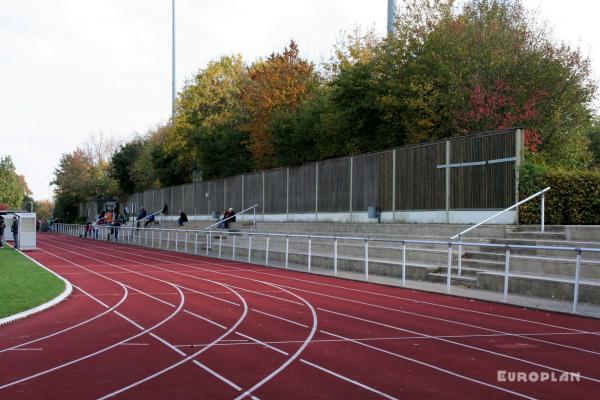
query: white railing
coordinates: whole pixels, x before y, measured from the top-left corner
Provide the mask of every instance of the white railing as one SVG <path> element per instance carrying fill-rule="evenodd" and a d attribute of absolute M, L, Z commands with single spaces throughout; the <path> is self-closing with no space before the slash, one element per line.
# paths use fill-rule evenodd
<path fill-rule="evenodd" d="M 305 268 L 307 272 L 313 272 L 315 254 L 313 250 L 313 240 L 317 239 L 333 245 L 333 254 L 319 254 L 318 256 L 332 259 L 332 275 L 339 276 L 339 260 L 338 245 L 340 240 L 362 243 L 363 251 L 362 259 L 351 258 L 363 265 L 364 280 L 369 281 L 372 274 L 368 268 L 371 261 L 369 244 L 394 244 L 391 248 L 402 251 L 402 256 L 396 265 L 400 268 L 401 285 L 406 286 L 408 264 L 406 258 L 407 245 L 414 244 L 433 246 L 442 246 L 447 249 L 447 261 L 444 266 L 446 274 L 446 291 L 451 294 L 452 284 L 452 255 L 455 249 L 466 247 L 497 249 L 504 250 L 504 269 L 502 273 L 503 285 L 503 302 L 509 302 L 509 278 L 517 276 L 523 279 L 540 277 L 537 275 L 513 274 L 510 270 L 511 252 L 515 250 L 530 249 L 556 251 L 574 255 L 573 259 L 563 261 L 575 263 L 574 277 L 556 281 L 573 285 L 573 299 L 571 310 L 576 313 L 579 301 L 581 278 L 581 258 L 583 253 L 600 253 L 600 249 L 562 246 L 537 246 L 527 245 L 457 242 L 433 240 L 396 239 L 369 237 L 291 234 L 255 232 L 227 232 L 227 235 L 233 237 L 231 245 L 231 259 L 236 260 L 236 249 L 247 249 L 247 257 L 239 260 L 275 267 L 278 263 L 273 255 L 275 251 L 271 247 L 271 239 L 285 239 L 284 254 L 279 248 L 279 258 L 283 258 L 283 268 L 290 268 L 290 241 L 294 240 L 306 246 L 305 250 L 293 254 L 306 254 L 306 264 L 299 265 L 296 261 L 295 266 Z M 115 235 L 108 236 L 112 227 L 120 243 L 213 257 L 224 258 L 224 243 L 223 232 L 214 232 L 202 230 L 187 230 L 154 228 L 114 227 L 98 225 L 99 234 L 91 237 L 98 240 L 110 239 L 115 240 Z M 54 224 L 54 231 L 71 236 L 83 236 L 84 225 Z M 210 245 L 212 233 L 218 234 L 218 249 L 213 249 Z M 253 241 L 261 237 L 265 239 L 263 248 L 253 248 Z M 245 238 L 247 246 L 239 246 L 240 238 Z M 265 252 L 261 259 L 257 257 L 258 250 Z M 419 266 L 411 265 L 414 269 Z"/>
<path fill-rule="evenodd" d="M 253 210 L 253 224 L 254 228 L 256 225 L 256 207 L 258 207 L 258 204 L 253 205 L 241 211 L 236 213 L 229 217 L 219 221 L 203 229 L 206 230 L 210 230 L 216 226 L 217 226 L 222 223 L 230 220 L 240 215 L 245 213 L 250 210 Z"/>
<path fill-rule="evenodd" d="M 503 214 L 525 203 L 526 203 L 539 196 L 541 196 L 541 202 L 540 231 L 544 233 L 545 209 L 545 193 L 550 190 L 550 187 L 546 187 L 546 188 L 532 195 L 497 213 L 470 227 L 455 235 L 450 238 L 452 240 L 458 238 L 460 244 L 463 235 L 490 221 Z M 462 275 L 462 248 L 459 243 L 458 255 L 458 275 Z"/>

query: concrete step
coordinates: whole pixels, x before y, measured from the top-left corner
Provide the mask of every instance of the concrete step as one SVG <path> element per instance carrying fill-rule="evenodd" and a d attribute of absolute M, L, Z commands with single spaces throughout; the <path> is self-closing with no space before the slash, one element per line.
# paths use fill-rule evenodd
<path fill-rule="evenodd" d="M 402 274 L 402 264 L 397 260 L 383 259 L 376 257 L 369 257 L 369 272 L 373 274 L 387 276 L 395 276 L 400 277 Z M 440 266 L 427 263 L 407 262 L 405 266 L 406 275 L 407 279 L 424 280 L 427 273 L 437 271 Z M 338 256 L 337 261 L 337 269 L 344 271 L 364 272 L 365 268 L 365 262 L 364 257 Z M 330 253 L 311 252 L 311 266 L 321 268 L 334 270 L 334 256 Z M 295 251 L 288 253 L 288 263 L 292 263 L 302 265 L 308 265 L 308 251 Z M 280 247 L 273 248 L 269 247 L 268 261 L 285 261 L 285 249 Z M 266 260 L 266 251 L 264 247 L 253 247 L 251 253 L 251 259 Z M 240 247 L 242 248 L 236 248 L 235 259 L 241 261 L 246 261 L 248 258 L 248 248 Z M 221 258 L 230 259 L 234 259 L 233 254 L 233 247 L 229 246 L 221 246 Z M 209 251 L 209 255 L 218 257 L 218 247 L 212 247 Z M 205 254 L 205 247 L 200 254 Z"/>
<path fill-rule="evenodd" d="M 294 233 L 305 232 L 319 232 L 322 234 L 347 234 L 376 236 L 383 235 L 390 235 L 396 237 L 415 236 L 430 237 L 441 237 L 448 238 L 471 226 L 472 225 L 446 224 L 407 224 L 347 223 L 313 222 L 290 222 L 286 223 L 268 222 L 257 222 L 257 230 L 261 231 Z M 485 225 L 477 229 L 477 233 L 476 237 L 504 237 L 507 225 Z"/>
<path fill-rule="evenodd" d="M 565 240 L 566 238 L 564 231 L 562 232 L 555 232 L 549 231 L 541 232 L 537 231 L 533 232 L 523 231 L 516 231 L 512 232 L 506 232 L 506 239 L 514 239 L 545 240 Z"/>
<path fill-rule="evenodd" d="M 460 285 L 464 287 L 478 287 L 478 280 L 476 276 L 468 275 L 460 275 L 452 273 L 450 277 L 451 281 L 451 285 Z M 427 274 L 427 280 L 433 282 L 447 283 L 447 272 L 435 272 Z"/>
<path fill-rule="evenodd" d="M 509 276 L 509 284 L 508 289 L 509 293 L 561 300 L 572 300 L 574 292 L 574 283 L 572 279 L 548 275 L 544 276 L 526 274 L 512 273 Z M 579 301 L 583 303 L 600 304 L 600 280 L 583 279 L 580 281 L 579 294 Z M 478 281 L 478 288 L 485 290 L 498 291 L 502 291 L 504 284 L 504 274 L 496 272 L 482 272 L 477 275 Z"/>
<path fill-rule="evenodd" d="M 520 273 L 527 273 L 535 275 L 540 275 L 561 276 L 572 280 L 575 275 L 575 271 L 576 265 L 575 258 L 554 258 L 546 257 L 542 258 L 529 256 L 511 255 L 509 267 L 511 272 Z M 468 258 L 463 258 L 461 262 L 462 266 L 481 269 L 482 270 L 503 271 L 505 267 L 505 263 L 504 259 L 498 260 L 488 260 Z M 587 279 L 600 279 L 600 261 L 592 260 L 582 260 L 581 264 L 580 277 Z"/>
<path fill-rule="evenodd" d="M 541 232 L 541 225 L 507 225 L 506 228 L 507 232 Z M 547 232 L 556 232 L 565 233 L 565 225 L 549 225 L 545 224 L 544 229 Z"/>

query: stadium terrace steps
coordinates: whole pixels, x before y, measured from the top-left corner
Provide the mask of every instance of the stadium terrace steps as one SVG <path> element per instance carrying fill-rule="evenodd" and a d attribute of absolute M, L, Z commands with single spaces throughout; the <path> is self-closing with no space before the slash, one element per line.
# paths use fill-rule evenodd
<path fill-rule="evenodd" d="M 539 232 L 537 226 L 490 225 L 476 229 L 463 238 L 463 242 L 481 243 L 481 246 L 462 246 L 461 272 L 458 276 L 458 248 L 454 245 L 451 258 L 451 283 L 466 287 L 502 292 L 504 283 L 505 251 L 503 247 L 489 247 L 484 244 L 511 244 L 600 248 L 600 241 L 593 240 L 600 235 L 592 227 L 583 227 L 583 234 L 576 227 L 546 226 L 544 232 Z M 255 228 L 246 223 L 237 222 L 231 224 L 231 230 L 217 230 L 212 233 L 213 242 L 208 255 L 218 256 L 218 239 L 221 235 L 221 258 L 233 258 L 233 236 L 237 231 L 235 255 L 235 260 L 248 261 L 248 242 L 246 232 L 267 232 L 277 234 L 349 237 L 363 237 L 402 240 L 435 240 L 448 242 L 450 237 L 468 227 L 463 225 L 411 224 L 333 223 L 325 222 L 288 223 L 259 222 Z M 511 249 L 509 292 L 564 300 L 572 298 L 575 269 L 575 251 L 536 249 Z M 447 282 L 448 249 L 446 244 L 427 244 L 406 243 L 406 278 L 436 282 Z M 401 278 L 402 244 L 397 242 L 369 241 L 369 273 Z M 600 253 L 583 252 L 581 266 L 581 301 L 600 304 Z M 338 239 L 337 271 L 364 272 L 364 241 Z M 312 238 L 311 266 L 333 274 L 334 243 L 332 239 Z M 290 268 L 306 270 L 308 265 L 308 239 L 290 237 L 287 263 Z M 269 241 L 269 262 L 285 264 L 286 237 L 271 237 Z M 266 257 L 266 238 L 256 235 L 252 240 L 251 262 L 263 264 Z M 210 222 L 192 222 L 185 225 L 184 229 L 197 229 L 208 226 Z M 203 233 L 198 249 L 199 254 L 206 254 L 205 237 Z M 567 236 L 576 237 L 579 240 L 567 240 Z M 167 228 L 177 228 L 175 223 Z M 171 242 L 170 249 L 175 249 Z"/>

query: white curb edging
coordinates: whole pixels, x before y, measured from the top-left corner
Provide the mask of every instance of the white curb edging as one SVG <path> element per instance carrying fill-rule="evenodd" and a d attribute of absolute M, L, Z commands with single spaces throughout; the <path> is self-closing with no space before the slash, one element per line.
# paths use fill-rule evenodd
<path fill-rule="evenodd" d="M 57 277 L 65 283 L 65 288 L 62 293 L 53 299 L 45 303 L 30 309 L 17 313 L 17 314 L 0 319 L 0 326 L 28 317 L 50 308 L 58 304 L 67 298 L 72 292 L 73 288 L 71 283 L 67 280 L 18 249 L 18 251 L 27 258 L 42 268 L 48 271 Z"/>

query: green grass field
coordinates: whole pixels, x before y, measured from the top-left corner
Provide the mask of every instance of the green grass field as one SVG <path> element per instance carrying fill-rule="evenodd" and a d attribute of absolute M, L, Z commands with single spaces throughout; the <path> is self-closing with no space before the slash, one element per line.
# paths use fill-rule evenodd
<path fill-rule="evenodd" d="M 64 289 L 64 282 L 52 274 L 35 264 L 18 252 L 4 246 L 0 251 L 0 318 L 12 315 L 44 303 L 59 295 Z"/>

